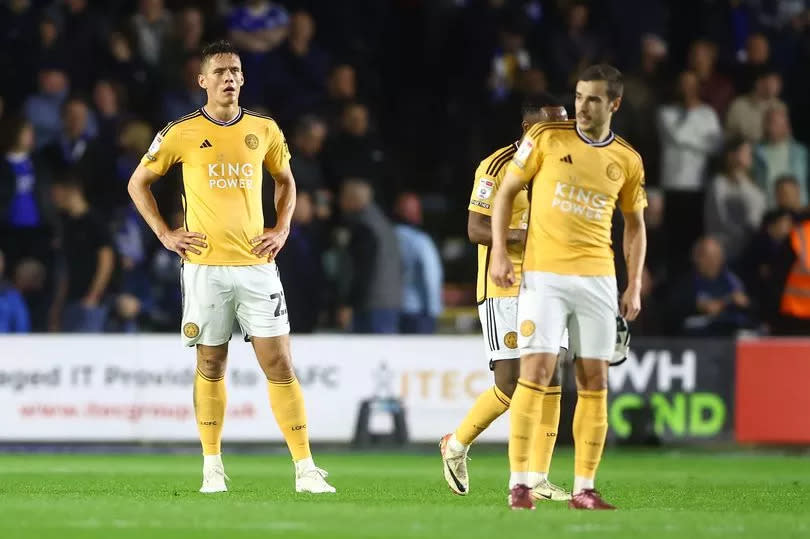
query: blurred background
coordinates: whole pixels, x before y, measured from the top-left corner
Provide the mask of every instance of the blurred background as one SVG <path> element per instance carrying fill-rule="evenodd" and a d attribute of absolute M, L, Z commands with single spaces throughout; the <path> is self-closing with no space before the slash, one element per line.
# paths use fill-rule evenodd
<path fill-rule="evenodd" d="M 719 384 L 724 408 L 719 430 L 731 437 L 735 383 L 760 383 L 762 373 L 741 375 L 738 345 L 769 358 L 794 358 L 752 337 L 810 332 L 810 297 L 791 298 L 794 309 L 783 309 L 785 284 L 802 246 L 791 243 L 791 231 L 803 222 L 810 194 L 807 145 L 810 134 L 810 6 L 803 0 L 405 0 L 171 1 L 5 0 L 0 9 L 0 299 L 0 333 L 177 333 L 180 320 L 179 260 L 160 245 L 135 211 L 124 187 L 157 130 L 206 102 L 197 82 L 201 44 L 224 37 L 239 47 L 246 79 L 240 104 L 275 118 L 287 135 L 299 194 L 290 237 L 279 259 L 294 333 L 479 333 L 475 302 L 476 248 L 466 237 L 467 208 L 478 161 L 520 137 L 520 103 L 547 90 L 559 96 L 573 116 L 572 89 L 581 68 L 602 61 L 616 65 L 625 74 L 625 96 L 613 126 L 644 157 L 649 201 L 647 220 L 649 244 L 640 319 L 631 326 L 637 347 L 612 390 L 700 392 L 701 380 Z M 371 341 L 373 387 L 368 394 L 464 395 L 454 409 L 462 411 L 478 389 L 462 369 L 486 370 L 480 342 L 472 336 L 447 350 L 468 362 L 448 378 L 396 374 L 398 361 L 377 356 L 410 341 Z M 178 227 L 182 222 L 178 169 L 153 186 L 163 215 Z M 70 341 L 5 340 L 0 358 L 64 353 Z M 0 387 L 43 387 L 67 383 L 68 374 L 5 372 Z M 714 416 L 698 406 L 695 417 L 673 397 L 666 405 L 698 423 Z M 274 223 L 272 181 L 264 178 L 267 225 Z M 116 336 L 115 347 L 97 349 L 106 358 L 135 341 Z M 96 276 L 109 282 L 102 297 L 87 294 Z M 614 251 L 621 253 L 621 217 L 616 217 Z M 427 344 L 424 360 L 433 369 L 436 350 Z M 383 217 L 371 221 L 361 217 L 375 207 Z M 104 340 L 81 340 L 92 351 Z M 664 419 L 660 431 L 674 432 Z"/>

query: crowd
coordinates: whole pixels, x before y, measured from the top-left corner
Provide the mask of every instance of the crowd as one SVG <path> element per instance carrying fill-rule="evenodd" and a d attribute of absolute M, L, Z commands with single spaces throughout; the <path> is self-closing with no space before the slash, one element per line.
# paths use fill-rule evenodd
<path fill-rule="evenodd" d="M 519 109 L 524 99 L 550 91 L 564 99 L 573 115 L 571 93 L 579 69 L 596 62 L 609 61 L 625 73 L 625 96 L 614 126 L 644 157 L 647 180 L 649 252 L 644 285 L 644 311 L 633 331 L 640 334 L 726 335 L 744 330 L 778 333 L 787 325 L 780 310 L 784 285 L 795 258 L 790 232 L 803 218 L 810 194 L 807 151 L 810 84 L 810 8 L 804 0 L 685 0 L 674 4 L 665 0 L 409 0 L 168 1 L 9 0 L 0 7 L 0 69 L 9 76 L 0 96 L 0 331 L 177 331 L 180 316 L 179 261 L 156 241 L 130 204 L 125 184 L 158 129 L 205 103 L 197 81 L 201 44 L 225 36 L 240 49 L 246 80 L 240 100 L 244 106 L 275 117 L 288 137 L 299 195 L 289 240 L 279 259 L 293 331 L 434 332 L 443 308 L 474 303 L 475 249 L 466 238 L 466 210 L 476 166 L 483 157 L 519 136 Z M 152 186 L 162 211 L 177 227 L 183 223 L 178 172 Z M 274 221 L 271 187 L 264 195 L 267 223 Z"/>

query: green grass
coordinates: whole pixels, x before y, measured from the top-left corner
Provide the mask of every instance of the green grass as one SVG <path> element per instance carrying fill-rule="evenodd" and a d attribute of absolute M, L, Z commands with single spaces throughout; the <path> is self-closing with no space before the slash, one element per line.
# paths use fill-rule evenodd
<path fill-rule="evenodd" d="M 624 538 L 630 537 L 763 538 L 810 537 L 810 463 L 807 458 L 772 455 L 678 453 L 665 450 L 630 452 L 609 449 L 597 482 L 606 499 L 618 505 L 621 511 L 598 513 L 568 510 L 564 504 L 544 502 L 533 512 L 509 512 L 506 506 L 507 461 L 503 451 L 474 450 L 470 464 L 473 492 L 465 498 L 452 495 L 443 480 L 437 454 L 320 454 L 317 463 L 331 472 L 330 479 L 339 491 L 337 495 L 295 495 L 290 461 L 284 456 L 231 455 L 224 458 L 231 481 L 229 494 L 199 495 L 200 457 L 177 455 L 132 456 L 62 455 L 0 455 L 0 538 L 216 538 L 279 537 L 365 538 L 428 537 L 508 539 L 517 536 Z M 563 449 L 555 456 L 553 480 L 570 487 L 573 454 Z"/>

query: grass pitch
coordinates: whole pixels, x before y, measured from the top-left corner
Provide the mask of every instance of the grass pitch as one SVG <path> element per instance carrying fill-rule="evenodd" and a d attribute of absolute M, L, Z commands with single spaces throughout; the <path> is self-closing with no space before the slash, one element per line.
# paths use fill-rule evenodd
<path fill-rule="evenodd" d="M 31 538 L 219 538 L 278 537 L 361 538 L 438 537 L 502 539 L 531 536 L 554 538 L 587 537 L 767 538 L 810 537 L 810 458 L 772 455 L 679 453 L 665 450 L 628 451 L 608 450 L 597 483 L 607 500 L 618 505 L 621 511 L 598 513 L 568 510 L 564 504 L 543 501 L 534 512 L 509 512 L 506 505 L 507 460 L 504 451 L 474 449 L 470 464 L 472 493 L 466 497 L 453 496 L 443 481 L 438 451 L 430 454 L 389 454 L 323 453 L 316 455 L 318 464 L 331 472 L 330 481 L 338 488 L 338 495 L 295 495 L 291 464 L 285 455 L 225 455 L 231 491 L 220 495 L 199 495 L 201 457 L 181 455 L 0 455 L 0 538 Z M 555 456 L 551 479 L 570 488 L 573 466 L 571 450 L 559 450 Z"/>

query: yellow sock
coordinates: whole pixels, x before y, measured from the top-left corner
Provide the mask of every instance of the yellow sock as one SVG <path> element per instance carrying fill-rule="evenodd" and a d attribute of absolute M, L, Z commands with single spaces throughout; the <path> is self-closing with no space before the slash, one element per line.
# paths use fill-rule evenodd
<path fill-rule="evenodd" d="M 534 437 L 531 447 L 531 453 L 529 461 L 529 468 L 530 472 L 548 473 L 556 441 L 560 414 L 561 386 L 550 386 L 544 388 L 544 396 L 542 406 L 542 415 L 539 425 L 535 428 Z"/>
<path fill-rule="evenodd" d="M 504 394 L 496 385 L 480 394 L 476 401 L 455 432 L 456 439 L 464 445 L 469 445 L 496 419 L 506 412 L 510 405 L 510 398 Z"/>
<path fill-rule="evenodd" d="M 195 374 L 193 396 L 193 400 L 196 420 L 203 451 L 203 455 L 217 455 L 221 453 L 221 439 L 227 399 L 225 382 L 224 377 L 213 379 L 207 377 L 198 369 Z"/>
<path fill-rule="evenodd" d="M 510 408 L 510 423 L 509 454 L 510 468 L 513 478 L 509 483 L 518 484 L 516 483 L 527 484 L 528 478 L 521 475 L 515 480 L 516 474 L 528 474 L 530 447 L 535 426 L 539 424 L 544 395 L 542 386 L 519 378 L 517 387 L 513 395 Z"/>
<path fill-rule="evenodd" d="M 276 381 L 268 380 L 268 390 L 271 407 L 277 423 L 284 437 L 294 462 L 311 456 L 307 428 L 307 421 L 303 395 L 298 380 L 294 377 L 285 381 Z"/>
<path fill-rule="evenodd" d="M 573 423 L 573 431 L 575 446 L 575 476 L 581 478 L 592 480 L 595 476 L 604 448 L 607 430 L 607 389 L 597 391 L 579 390 Z"/>

